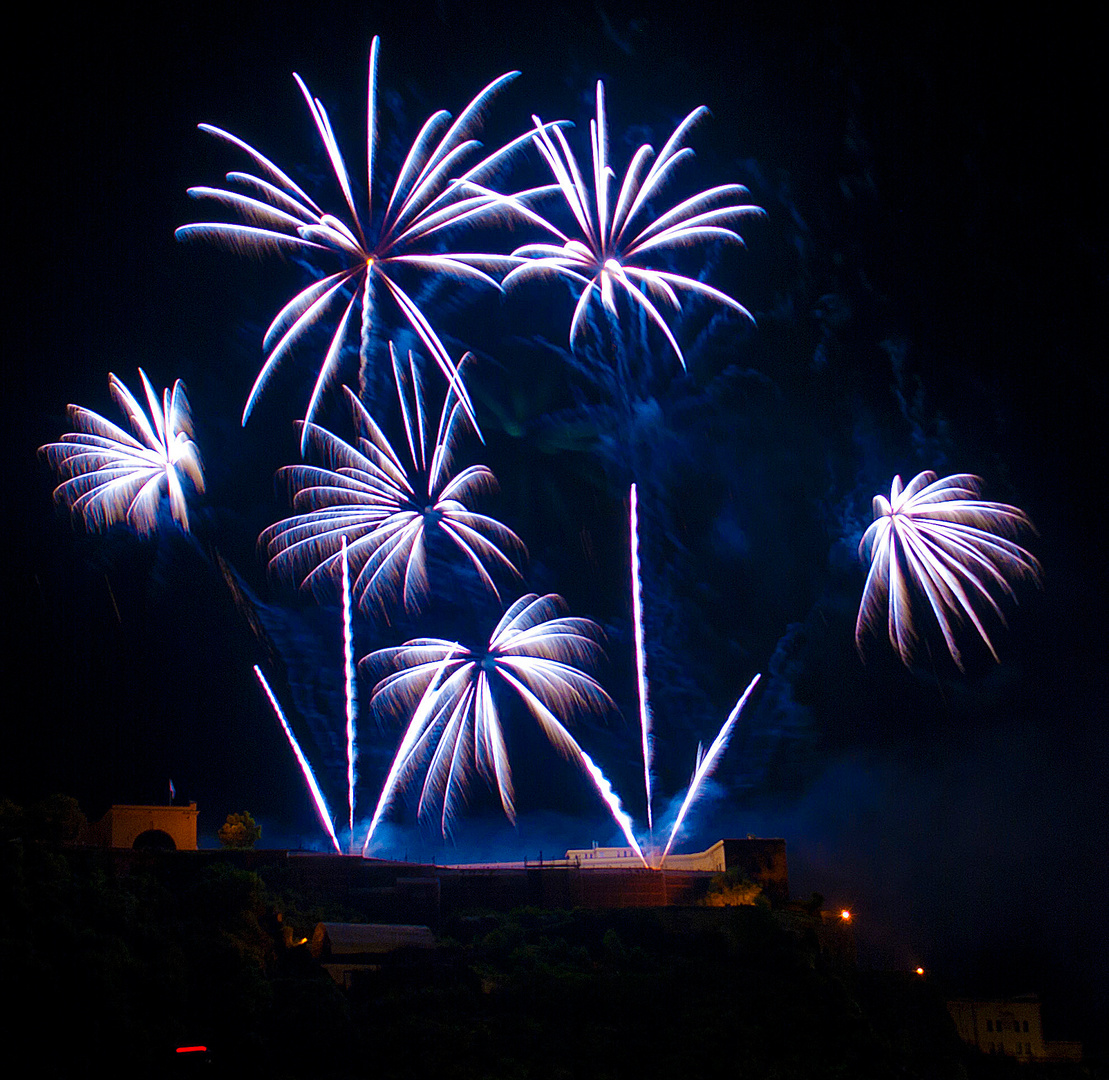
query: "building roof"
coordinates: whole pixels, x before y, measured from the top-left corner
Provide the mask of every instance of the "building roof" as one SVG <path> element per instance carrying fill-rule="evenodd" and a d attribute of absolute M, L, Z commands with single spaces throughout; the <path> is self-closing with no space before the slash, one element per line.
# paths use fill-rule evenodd
<path fill-rule="evenodd" d="M 320 922 L 312 934 L 312 950 L 314 954 L 323 951 L 326 945 L 331 956 L 390 952 L 404 947 L 436 948 L 436 941 L 429 927 L 425 925 Z"/>

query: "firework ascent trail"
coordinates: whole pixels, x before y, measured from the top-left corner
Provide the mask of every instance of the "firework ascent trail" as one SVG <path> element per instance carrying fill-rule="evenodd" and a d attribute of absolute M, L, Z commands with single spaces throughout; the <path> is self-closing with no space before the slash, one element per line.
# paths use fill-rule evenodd
<path fill-rule="evenodd" d="M 630 528 L 631 578 L 637 678 L 641 731 L 647 817 L 649 832 L 653 840 L 653 823 L 651 769 L 651 717 L 649 704 L 643 624 L 642 593 L 638 537 L 637 489 L 634 482 L 630 489 Z"/>
<path fill-rule="evenodd" d="M 707 752 L 703 754 L 699 752 L 697 765 L 689 787 L 671 831 L 660 861 L 660 868 L 668 854 L 689 809 L 693 803 L 705 778 L 709 775 L 726 748 L 737 720 L 761 676 L 756 674 L 736 704 Z"/>
<path fill-rule="evenodd" d="M 632 601 L 638 690 L 648 827 L 652 852 L 654 851 L 651 772 L 652 752 L 652 721 L 650 712 L 643 619 L 641 572 L 639 552 L 637 487 L 634 482 L 630 487 L 629 518 Z M 657 867 L 661 869 L 686 815 L 695 800 L 704 780 L 712 771 L 726 748 L 735 724 L 749 697 L 760 679 L 760 675 L 756 674 L 726 720 L 706 754 L 699 748 L 695 771 Z M 637 852 L 644 858 L 630 834 L 630 823 L 610 786 L 606 792 L 600 783 L 608 784 L 607 780 L 594 774 L 596 768 L 583 752 L 587 768 Z"/>
<path fill-rule="evenodd" d="M 629 815 L 623 809 L 619 799 L 608 780 L 585 751 L 579 748 L 582 764 L 622 830 L 629 844 L 643 863 L 645 868 L 651 869 L 633 833 L 633 823 Z"/>
<path fill-rule="evenodd" d="M 311 768 L 296 739 L 273 692 L 258 665 L 254 665 L 253 670 L 266 694 L 292 748 L 310 790 L 320 819 L 328 833 L 337 853 L 343 854 L 337 838 L 332 820 L 322 793 L 317 783 Z"/>
<path fill-rule="evenodd" d="M 349 848 L 353 855 L 354 845 L 355 783 L 356 739 L 356 712 L 351 595 L 347 540 L 345 534 L 342 538 L 342 595 L 345 689 L 347 752 L 347 767 L 349 822 Z"/>

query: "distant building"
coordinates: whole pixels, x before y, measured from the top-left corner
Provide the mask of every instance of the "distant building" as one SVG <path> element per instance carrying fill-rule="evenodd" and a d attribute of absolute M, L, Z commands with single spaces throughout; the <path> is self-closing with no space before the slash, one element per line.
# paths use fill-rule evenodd
<path fill-rule="evenodd" d="M 197 850 L 197 807 L 195 801 L 187 806 L 143 806 L 113 805 L 99 821 L 89 825 L 82 838 L 83 842 L 97 847 L 143 850 Z"/>
<path fill-rule="evenodd" d="M 614 868 L 643 866 L 639 855 L 631 847 L 602 847 L 595 844 L 589 849 L 568 849 L 563 860 L 554 861 L 587 868 Z"/>
<path fill-rule="evenodd" d="M 403 950 L 434 950 L 438 946 L 429 927 L 421 925 L 336 923 L 320 923 L 315 927 L 309 946 L 311 954 L 340 986 L 349 989 L 359 974 L 377 969 L 388 955 Z"/>
<path fill-rule="evenodd" d="M 762 889 L 765 895 L 775 904 L 783 903 L 788 899 L 789 891 L 785 840 L 749 837 L 721 839 L 703 852 L 667 855 L 661 868 L 671 871 L 691 871 L 717 873 L 737 871 Z M 595 846 L 587 849 L 571 849 L 566 852 L 565 860 L 567 864 L 584 869 L 600 869 L 631 868 L 641 864 L 632 848 Z M 650 860 L 655 866 L 660 855 Z"/>
<path fill-rule="evenodd" d="M 997 1000 L 954 999 L 946 1003 L 961 1038 L 985 1053 L 1011 1056 L 1027 1060 L 1081 1061 L 1082 1043 L 1043 1039 L 1040 1001 L 1033 995 L 1024 995 L 1016 998 Z"/>

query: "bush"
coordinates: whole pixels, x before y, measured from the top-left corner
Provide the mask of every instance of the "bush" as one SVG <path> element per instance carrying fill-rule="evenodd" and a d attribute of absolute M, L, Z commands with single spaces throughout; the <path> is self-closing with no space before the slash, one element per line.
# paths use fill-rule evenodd
<path fill-rule="evenodd" d="M 761 887 L 747 878 L 738 869 L 732 869 L 713 877 L 702 901 L 706 906 L 747 906 L 757 904 L 763 896 Z"/>
<path fill-rule="evenodd" d="M 241 849 L 253 848 L 255 844 L 261 837 L 261 828 L 255 821 L 249 812 L 245 811 L 239 813 L 230 813 L 227 817 L 225 824 L 221 826 L 218 832 L 218 837 L 223 847 Z"/>

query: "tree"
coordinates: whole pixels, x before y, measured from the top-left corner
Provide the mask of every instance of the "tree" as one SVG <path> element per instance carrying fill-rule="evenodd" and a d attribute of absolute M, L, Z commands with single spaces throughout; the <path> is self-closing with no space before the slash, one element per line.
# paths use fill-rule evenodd
<path fill-rule="evenodd" d="M 253 848 L 255 844 L 261 837 L 261 829 L 249 812 L 245 811 L 239 813 L 230 813 L 227 817 L 225 824 L 221 826 L 218 832 L 219 840 L 224 847 L 240 849 Z"/>
<path fill-rule="evenodd" d="M 75 798 L 60 793 L 43 798 L 25 809 L 7 798 L 0 800 L 0 833 L 5 839 L 18 838 L 55 846 L 76 843 L 87 827 L 87 819 Z"/>
<path fill-rule="evenodd" d="M 702 903 L 708 906 L 742 906 L 766 903 L 761 887 L 747 878 L 737 867 L 716 875 L 712 878 Z"/>

